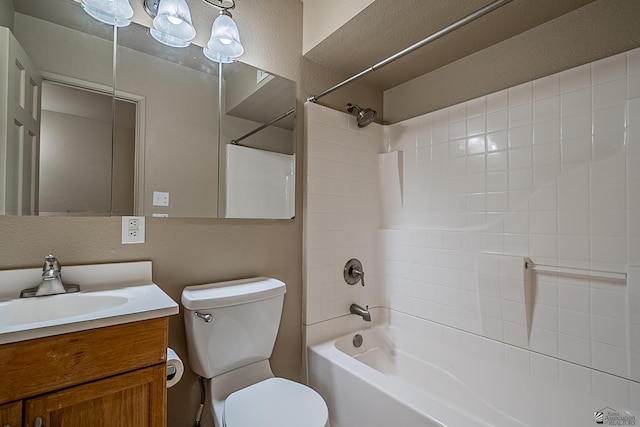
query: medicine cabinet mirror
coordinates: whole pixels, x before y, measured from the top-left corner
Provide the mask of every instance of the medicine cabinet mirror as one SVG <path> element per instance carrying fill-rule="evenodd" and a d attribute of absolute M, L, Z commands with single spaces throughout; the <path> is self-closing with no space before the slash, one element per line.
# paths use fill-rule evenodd
<path fill-rule="evenodd" d="M 269 218 L 289 219 L 295 215 L 295 83 L 289 80 L 239 62 L 220 65 L 205 58 L 200 47 L 171 48 L 154 41 L 146 27 L 135 23 L 115 29 L 89 17 L 75 0 L 7 0 L 13 4 L 13 18 L 1 17 L 0 22 L 12 22 L 14 33 L 4 30 L 0 35 L 5 74 L 9 75 L 5 96 L 0 96 L 0 113 L 7 116 L 7 134 L 0 139 L 0 149 L 8 154 L 0 157 L 0 213 L 6 215 L 45 215 L 90 216 L 133 215 L 180 217 Z M 33 130 L 14 117 L 10 99 L 18 99 L 26 109 Z M 16 49 L 23 52 L 24 59 L 14 58 Z"/>

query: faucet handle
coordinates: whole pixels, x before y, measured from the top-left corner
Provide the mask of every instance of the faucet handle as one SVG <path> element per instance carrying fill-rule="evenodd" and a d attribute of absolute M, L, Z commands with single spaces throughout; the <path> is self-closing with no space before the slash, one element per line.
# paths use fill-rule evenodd
<path fill-rule="evenodd" d="M 354 285 L 360 281 L 361 281 L 362 286 L 365 286 L 364 279 L 364 271 L 361 263 L 358 259 L 352 258 L 345 265 L 343 272 L 344 279 L 346 283 L 350 285 Z"/>
<path fill-rule="evenodd" d="M 58 260 L 52 255 L 48 255 L 44 260 L 42 277 L 56 278 L 60 273 L 61 267 Z"/>
<path fill-rule="evenodd" d="M 363 287 L 365 286 L 364 273 L 364 272 L 355 268 L 354 267 L 353 272 L 353 273 L 360 276 L 360 280 Z"/>

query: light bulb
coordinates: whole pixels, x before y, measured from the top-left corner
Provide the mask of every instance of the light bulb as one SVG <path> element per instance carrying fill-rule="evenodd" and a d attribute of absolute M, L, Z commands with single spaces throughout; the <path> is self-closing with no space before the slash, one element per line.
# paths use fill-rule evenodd
<path fill-rule="evenodd" d="M 167 18 L 171 24 L 178 25 L 184 22 L 183 20 L 178 17 L 172 16 L 168 16 Z"/>
<path fill-rule="evenodd" d="M 160 42 L 171 47 L 184 47 L 188 46 L 190 41 L 195 37 L 196 33 L 195 29 L 192 23 L 190 10 L 185 0 L 161 0 L 158 6 L 158 11 L 156 16 L 153 21 L 153 27 L 150 31 L 151 35 Z"/>

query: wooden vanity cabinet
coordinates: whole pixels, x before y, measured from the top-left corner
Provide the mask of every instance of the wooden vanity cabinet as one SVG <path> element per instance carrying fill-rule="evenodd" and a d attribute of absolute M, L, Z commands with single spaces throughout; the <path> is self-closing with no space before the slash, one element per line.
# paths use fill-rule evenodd
<path fill-rule="evenodd" d="M 14 402 L 5 404 L 0 406 L 0 427 L 18 427 L 22 426 L 22 402 L 18 401 L 19 402 Z"/>
<path fill-rule="evenodd" d="M 164 387 L 162 377 L 167 375 L 165 368 L 159 365 L 125 374 L 51 393 L 24 401 L 25 421 L 27 426 L 37 426 L 39 417 L 43 426 L 57 427 L 64 426 L 105 426 L 134 427 L 161 426 L 164 419 L 160 416 L 165 410 L 163 404 L 163 391 L 158 389 Z"/>
<path fill-rule="evenodd" d="M 51 427 L 166 427 L 166 357 L 168 322 L 167 318 L 160 318 L 8 344 L 0 345 L 0 367 L 4 374 L 0 386 L 0 426 Z"/>

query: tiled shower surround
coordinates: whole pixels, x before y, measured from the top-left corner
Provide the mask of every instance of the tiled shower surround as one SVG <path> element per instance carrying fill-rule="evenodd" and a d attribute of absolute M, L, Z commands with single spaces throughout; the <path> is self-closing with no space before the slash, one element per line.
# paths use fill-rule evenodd
<path fill-rule="evenodd" d="M 307 179 L 305 190 L 305 325 L 312 325 L 347 314 L 350 303 L 386 307 L 506 344 L 498 357 L 504 360 L 518 353 L 518 364 L 534 369 L 533 364 L 554 378 L 570 375 L 590 386 L 593 372 L 605 372 L 614 389 L 640 395 L 640 242 L 640 48 L 398 123 L 357 129 L 354 116 L 307 103 Z M 348 286 L 342 279 L 343 264 L 352 256 L 362 259 L 367 286 Z M 575 270 L 551 272 L 525 270 L 525 261 L 553 266 L 627 273 L 600 278 Z"/>

